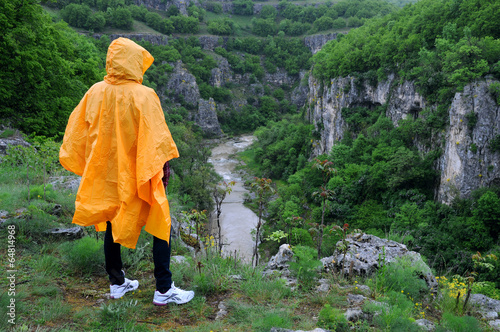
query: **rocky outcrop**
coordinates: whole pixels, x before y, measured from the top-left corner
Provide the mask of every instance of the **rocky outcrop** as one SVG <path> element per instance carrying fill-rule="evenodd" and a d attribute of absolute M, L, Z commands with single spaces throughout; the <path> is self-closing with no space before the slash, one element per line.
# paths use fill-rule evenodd
<path fill-rule="evenodd" d="M 489 85 L 494 81 L 487 80 L 467 85 L 462 93 L 457 93 L 449 109 L 449 128 L 446 134 L 446 139 L 443 154 L 440 165 L 441 177 L 441 185 L 438 192 L 439 198 L 442 202 L 450 203 L 458 192 L 463 197 L 467 197 L 475 189 L 485 186 L 500 185 L 500 152 L 491 151 L 489 144 L 500 132 L 500 108 L 496 103 L 493 97 L 489 92 Z M 475 125 L 470 122 L 472 118 L 478 119 Z"/>
<path fill-rule="evenodd" d="M 275 4 L 261 3 L 255 3 L 253 9 L 253 14 L 256 15 L 260 15 L 260 13 L 262 9 L 262 7 L 266 5 L 270 5 L 277 9 L 279 12 L 279 4 Z"/>
<path fill-rule="evenodd" d="M 346 239 L 348 244 L 345 254 L 337 250 L 333 256 L 326 257 L 321 260 L 325 269 L 331 271 L 343 271 L 343 275 L 348 275 L 369 276 L 375 273 L 381 267 L 385 264 L 388 264 L 402 258 L 408 259 L 411 265 L 419 271 L 420 276 L 426 283 L 431 291 L 437 292 L 438 284 L 429 267 L 422 259 L 419 253 L 408 250 L 405 245 L 394 241 L 379 238 L 373 235 L 358 233 L 351 236 Z"/>
<path fill-rule="evenodd" d="M 212 97 L 207 101 L 203 99 L 199 99 L 198 106 L 198 111 L 195 115 L 194 119 L 196 124 L 201 127 L 205 135 L 210 136 L 221 136 L 222 132 L 218 120 L 216 110 L 216 104 Z"/>
<path fill-rule="evenodd" d="M 445 138 L 444 152 L 436 167 L 441 171 L 441 181 L 437 191 L 440 202 L 449 203 L 457 195 L 463 198 L 468 197 L 473 190 L 483 186 L 500 185 L 500 152 L 491 151 L 488 147 L 490 143 L 500 132 L 500 108 L 489 91 L 489 86 L 496 81 L 490 80 L 484 80 L 466 85 L 463 92 L 457 93 L 449 109 L 449 126 L 444 132 L 433 138 L 434 149 L 439 147 L 441 138 Z M 396 83 L 395 75 L 390 75 L 387 80 L 380 82 L 374 87 L 366 82 L 360 83 L 351 77 L 340 77 L 332 80 L 326 85 L 312 77 L 309 78 L 308 115 L 309 119 L 321 133 L 321 139 L 314 143 L 313 154 L 317 155 L 329 152 L 334 144 L 343 138 L 346 125 L 341 113 L 342 108 L 351 108 L 361 106 L 369 108 L 387 104 L 386 114 L 397 127 L 400 120 L 411 116 L 415 118 L 420 116 L 420 111 L 424 109 L 435 109 L 437 105 L 430 105 L 417 91 L 413 82 Z M 473 111 L 473 118 L 477 118 L 477 122 L 472 130 L 468 121 Z M 424 153 L 430 148 L 416 142 L 416 146 Z"/>
<path fill-rule="evenodd" d="M 291 94 L 291 102 L 295 105 L 296 105 L 298 109 L 304 106 L 307 102 L 308 93 L 308 89 L 307 82 L 304 83 L 305 79 L 306 72 L 305 71 L 301 71 L 299 75 L 300 83 L 297 87 L 295 87 Z"/>
<path fill-rule="evenodd" d="M 279 86 L 280 85 L 292 85 L 297 81 L 298 77 L 299 76 L 292 76 L 288 74 L 286 70 L 280 68 L 274 73 L 267 73 L 266 71 L 264 78 L 264 82 Z"/>
<path fill-rule="evenodd" d="M 150 42 L 151 44 L 158 45 L 167 45 L 168 41 L 167 36 L 159 34 L 110 34 L 112 35 L 108 35 L 110 39 L 110 41 L 112 41 L 120 37 L 128 38 L 137 42 L 144 41 Z M 93 38 L 98 39 L 100 39 L 103 34 L 93 34 Z"/>
<path fill-rule="evenodd" d="M 196 82 L 196 78 L 185 68 L 184 68 L 182 63 L 179 59 L 175 65 L 174 70 L 169 79 L 167 83 L 167 88 L 170 92 L 170 95 L 177 101 L 183 101 L 194 106 L 197 105 L 200 98 L 200 94 L 198 86 Z"/>
<path fill-rule="evenodd" d="M 16 134 L 10 137 L 4 138 L 0 138 L 0 155 L 6 155 L 9 147 L 10 146 L 30 147 L 32 145 L 30 144 L 24 140 L 20 133 L 17 132 Z"/>
<path fill-rule="evenodd" d="M 337 33 L 332 33 L 328 34 L 321 34 L 317 35 L 307 36 L 304 39 L 304 44 L 310 49 L 313 54 L 316 54 L 327 42 L 331 40 L 336 39 L 337 35 Z"/>
<path fill-rule="evenodd" d="M 219 65 L 211 70 L 211 77 L 209 83 L 213 86 L 217 87 L 221 87 L 228 83 L 228 82 L 232 82 L 232 72 L 229 64 L 226 58 L 220 56 L 215 57 L 217 64 Z"/>
<path fill-rule="evenodd" d="M 147 8 L 163 11 L 167 11 L 169 7 L 173 5 L 177 7 L 182 15 L 186 16 L 188 15 L 187 8 L 192 2 L 199 7 L 200 5 L 198 1 L 175 0 L 170 0 L 166 1 L 160 0 L 134 0 L 134 3 L 139 6 L 143 5 Z"/>
<path fill-rule="evenodd" d="M 214 51 L 213 50 L 216 48 L 223 45 L 219 43 L 219 41 L 220 37 L 214 36 L 200 36 L 199 39 L 200 44 L 202 48 L 202 49 Z"/>
<path fill-rule="evenodd" d="M 500 331 L 500 315 L 499 317 L 500 309 L 500 301 L 498 300 L 492 299 L 484 295 L 480 294 L 473 294 L 470 299 L 470 303 L 476 307 L 478 312 L 481 316 L 483 320 L 487 321 L 492 330 Z"/>

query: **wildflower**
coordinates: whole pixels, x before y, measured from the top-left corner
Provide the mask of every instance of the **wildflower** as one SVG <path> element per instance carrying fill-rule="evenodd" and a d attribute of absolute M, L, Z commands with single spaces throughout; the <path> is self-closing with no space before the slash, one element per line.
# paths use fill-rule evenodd
<path fill-rule="evenodd" d="M 458 140 L 456 143 L 458 146 L 460 144 Z"/>
<path fill-rule="evenodd" d="M 404 294 L 404 290 L 400 290 L 402 291 L 400 292 Z"/>

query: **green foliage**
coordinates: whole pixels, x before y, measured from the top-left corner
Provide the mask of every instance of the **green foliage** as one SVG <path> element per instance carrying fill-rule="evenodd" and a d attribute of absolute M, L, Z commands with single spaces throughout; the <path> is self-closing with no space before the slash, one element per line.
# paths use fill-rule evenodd
<path fill-rule="evenodd" d="M 292 248 L 294 255 L 294 261 L 290 262 L 290 269 L 292 273 L 296 276 L 301 287 L 305 290 L 310 290 L 314 286 L 316 281 L 315 278 L 318 274 L 317 269 L 322 265 L 321 261 L 315 259 L 316 253 L 315 248 L 299 245 Z"/>
<path fill-rule="evenodd" d="M 258 36 L 264 37 L 271 36 L 275 35 L 277 28 L 275 23 L 273 19 L 252 18 L 252 33 Z"/>
<path fill-rule="evenodd" d="M 54 23 L 37 2 L 15 1 L 5 1 L 0 4 L 0 11 L 4 14 L 0 20 L 3 36 L 0 47 L 0 65 L 3 69 L 0 75 L 0 103 L 2 107 L 0 111 L 0 118 L 9 120 L 12 125 L 27 133 L 35 133 L 51 136 L 57 135 L 64 130 L 68 116 L 88 88 L 103 77 L 102 70 L 104 61 L 90 39 L 69 29 L 65 23 Z"/>
<path fill-rule="evenodd" d="M 209 20 L 207 30 L 208 28 L 209 33 L 217 35 L 221 35 L 226 36 L 234 34 L 235 32 L 236 27 L 233 21 L 227 18 L 220 18 L 222 19 L 218 19 L 211 21 L 210 22 Z"/>
<path fill-rule="evenodd" d="M 378 288 L 387 291 L 393 291 L 397 293 L 405 294 L 416 302 L 421 302 L 426 295 L 428 295 L 428 290 L 425 280 L 419 277 L 425 272 L 425 267 L 421 260 L 418 264 L 408 257 L 404 257 L 390 263 L 383 262 L 382 264 L 388 264 L 385 268 L 378 271 L 376 276 Z"/>
<path fill-rule="evenodd" d="M 349 331 L 349 325 L 343 313 L 339 309 L 331 307 L 330 304 L 325 304 L 319 313 L 318 320 L 318 324 L 321 328 L 330 329 L 334 331 Z"/>
<path fill-rule="evenodd" d="M 376 327 L 385 331 L 421 331 L 410 317 L 414 306 L 413 302 L 400 292 L 389 291 L 386 298 L 384 298 L 384 305 L 366 305 L 364 309 L 368 311 L 374 311 L 380 313 L 374 317 L 374 322 Z"/>
<path fill-rule="evenodd" d="M 132 15 L 129 9 L 125 7 L 115 7 L 117 8 L 108 7 L 105 14 L 107 24 L 113 27 L 126 30 L 131 30 L 133 25 L 133 20 Z"/>
<path fill-rule="evenodd" d="M 300 155 L 307 156 L 309 155 L 311 136 L 311 126 L 298 123 L 287 120 L 282 120 L 281 122 L 271 123 L 255 132 L 258 139 L 257 148 L 261 148 L 263 153 L 258 156 L 262 169 L 268 176 L 285 179 L 296 171 L 299 164 L 299 159 Z"/>
<path fill-rule="evenodd" d="M 489 92 L 492 94 L 496 101 L 497 105 L 500 105 L 500 83 L 496 82 L 491 84 L 490 83 L 488 90 L 489 88 Z"/>
<path fill-rule="evenodd" d="M 490 142 L 488 146 L 488 147 L 492 152 L 496 152 L 500 151 L 500 134 L 497 134 Z"/>
<path fill-rule="evenodd" d="M 302 228 L 298 228 L 294 227 L 296 228 L 292 228 L 290 236 L 290 244 L 294 246 L 298 245 L 303 246 L 314 248 L 315 246 L 313 239 L 310 233 L 306 230 Z"/>
<path fill-rule="evenodd" d="M 477 114 L 473 111 L 472 111 L 464 115 L 467 121 L 467 125 L 470 131 L 472 131 L 475 127 L 477 123 L 478 119 L 478 118 Z"/>
<path fill-rule="evenodd" d="M 444 313 L 441 323 L 435 330 L 441 332 L 447 331 L 468 332 L 482 331 L 481 327 L 478 320 L 471 316 L 456 316 L 451 313 Z"/>
<path fill-rule="evenodd" d="M 68 268 L 72 274 L 83 276 L 88 276 L 95 274 L 104 275 L 104 257 L 103 242 L 87 236 L 73 242 L 67 242 L 62 244 L 59 248 L 64 260 L 68 264 Z"/>
<path fill-rule="evenodd" d="M 30 187 L 30 198 L 33 199 L 43 199 L 48 201 L 52 201 L 56 198 L 56 194 L 52 187 L 52 185 L 48 184 L 50 185 L 39 185 Z"/>
<path fill-rule="evenodd" d="M 250 0 L 238 0 L 233 2 L 233 13 L 239 15 L 253 15 L 253 9 L 254 3 Z"/>

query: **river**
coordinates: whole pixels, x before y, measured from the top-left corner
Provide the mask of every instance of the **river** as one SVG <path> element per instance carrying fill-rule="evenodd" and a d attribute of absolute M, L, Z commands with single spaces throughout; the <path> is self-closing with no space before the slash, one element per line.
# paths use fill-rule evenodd
<path fill-rule="evenodd" d="M 243 205 L 244 195 L 249 192 L 243 185 L 244 180 L 241 173 L 235 171 L 236 166 L 242 163 L 236 159 L 234 155 L 238 152 L 245 150 L 254 141 L 255 137 L 250 135 L 245 135 L 222 141 L 212 149 L 212 155 L 209 161 L 214 167 L 216 172 L 227 182 L 234 181 L 237 183 L 232 187 L 232 192 L 226 197 L 221 206 L 220 224 L 223 241 L 223 255 L 230 255 L 234 256 L 235 252 L 242 261 L 251 262 L 254 244 L 251 233 L 252 229 L 255 229 L 258 222 L 258 216 L 251 210 Z M 216 219 L 212 222 L 216 226 Z"/>

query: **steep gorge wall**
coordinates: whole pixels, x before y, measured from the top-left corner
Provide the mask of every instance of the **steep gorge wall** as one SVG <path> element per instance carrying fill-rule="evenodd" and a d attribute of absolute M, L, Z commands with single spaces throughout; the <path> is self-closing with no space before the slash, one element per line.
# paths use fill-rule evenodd
<path fill-rule="evenodd" d="M 500 152 L 490 151 L 489 144 L 500 132 L 500 108 L 487 88 L 496 81 L 485 79 L 466 86 L 463 92 L 457 93 L 449 108 L 448 128 L 433 139 L 434 148 L 439 147 L 443 152 L 436 166 L 440 173 L 440 185 L 436 189 L 438 200 L 449 204 L 454 197 L 468 197 L 473 190 L 483 186 L 500 185 Z M 412 82 L 395 83 L 395 76 L 390 76 L 385 82 L 380 82 L 374 87 L 367 84 L 357 85 L 351 77 L 332 79 L 327 87 L 311 76 L 309 79 L 308 114 L 309 119 L 321 133 L 321 139 L 315 142 L 314 151 L 315 155 L 329 152 L 334 144 L 343 138 L 346 125 L 341 112 L 342 108 L 349 107 L 387 105 L 386 114 L 396 126 L 400 120 L 409 116 L 418 117 L 421 110 L 427 107 L 434 108 L 416 90 Z M 478 121 L 472 130 L 468 128 L 466 115 L 473 111 Z M 415 142 L 416 146 L 424 153 L 430 148 Z"/>

